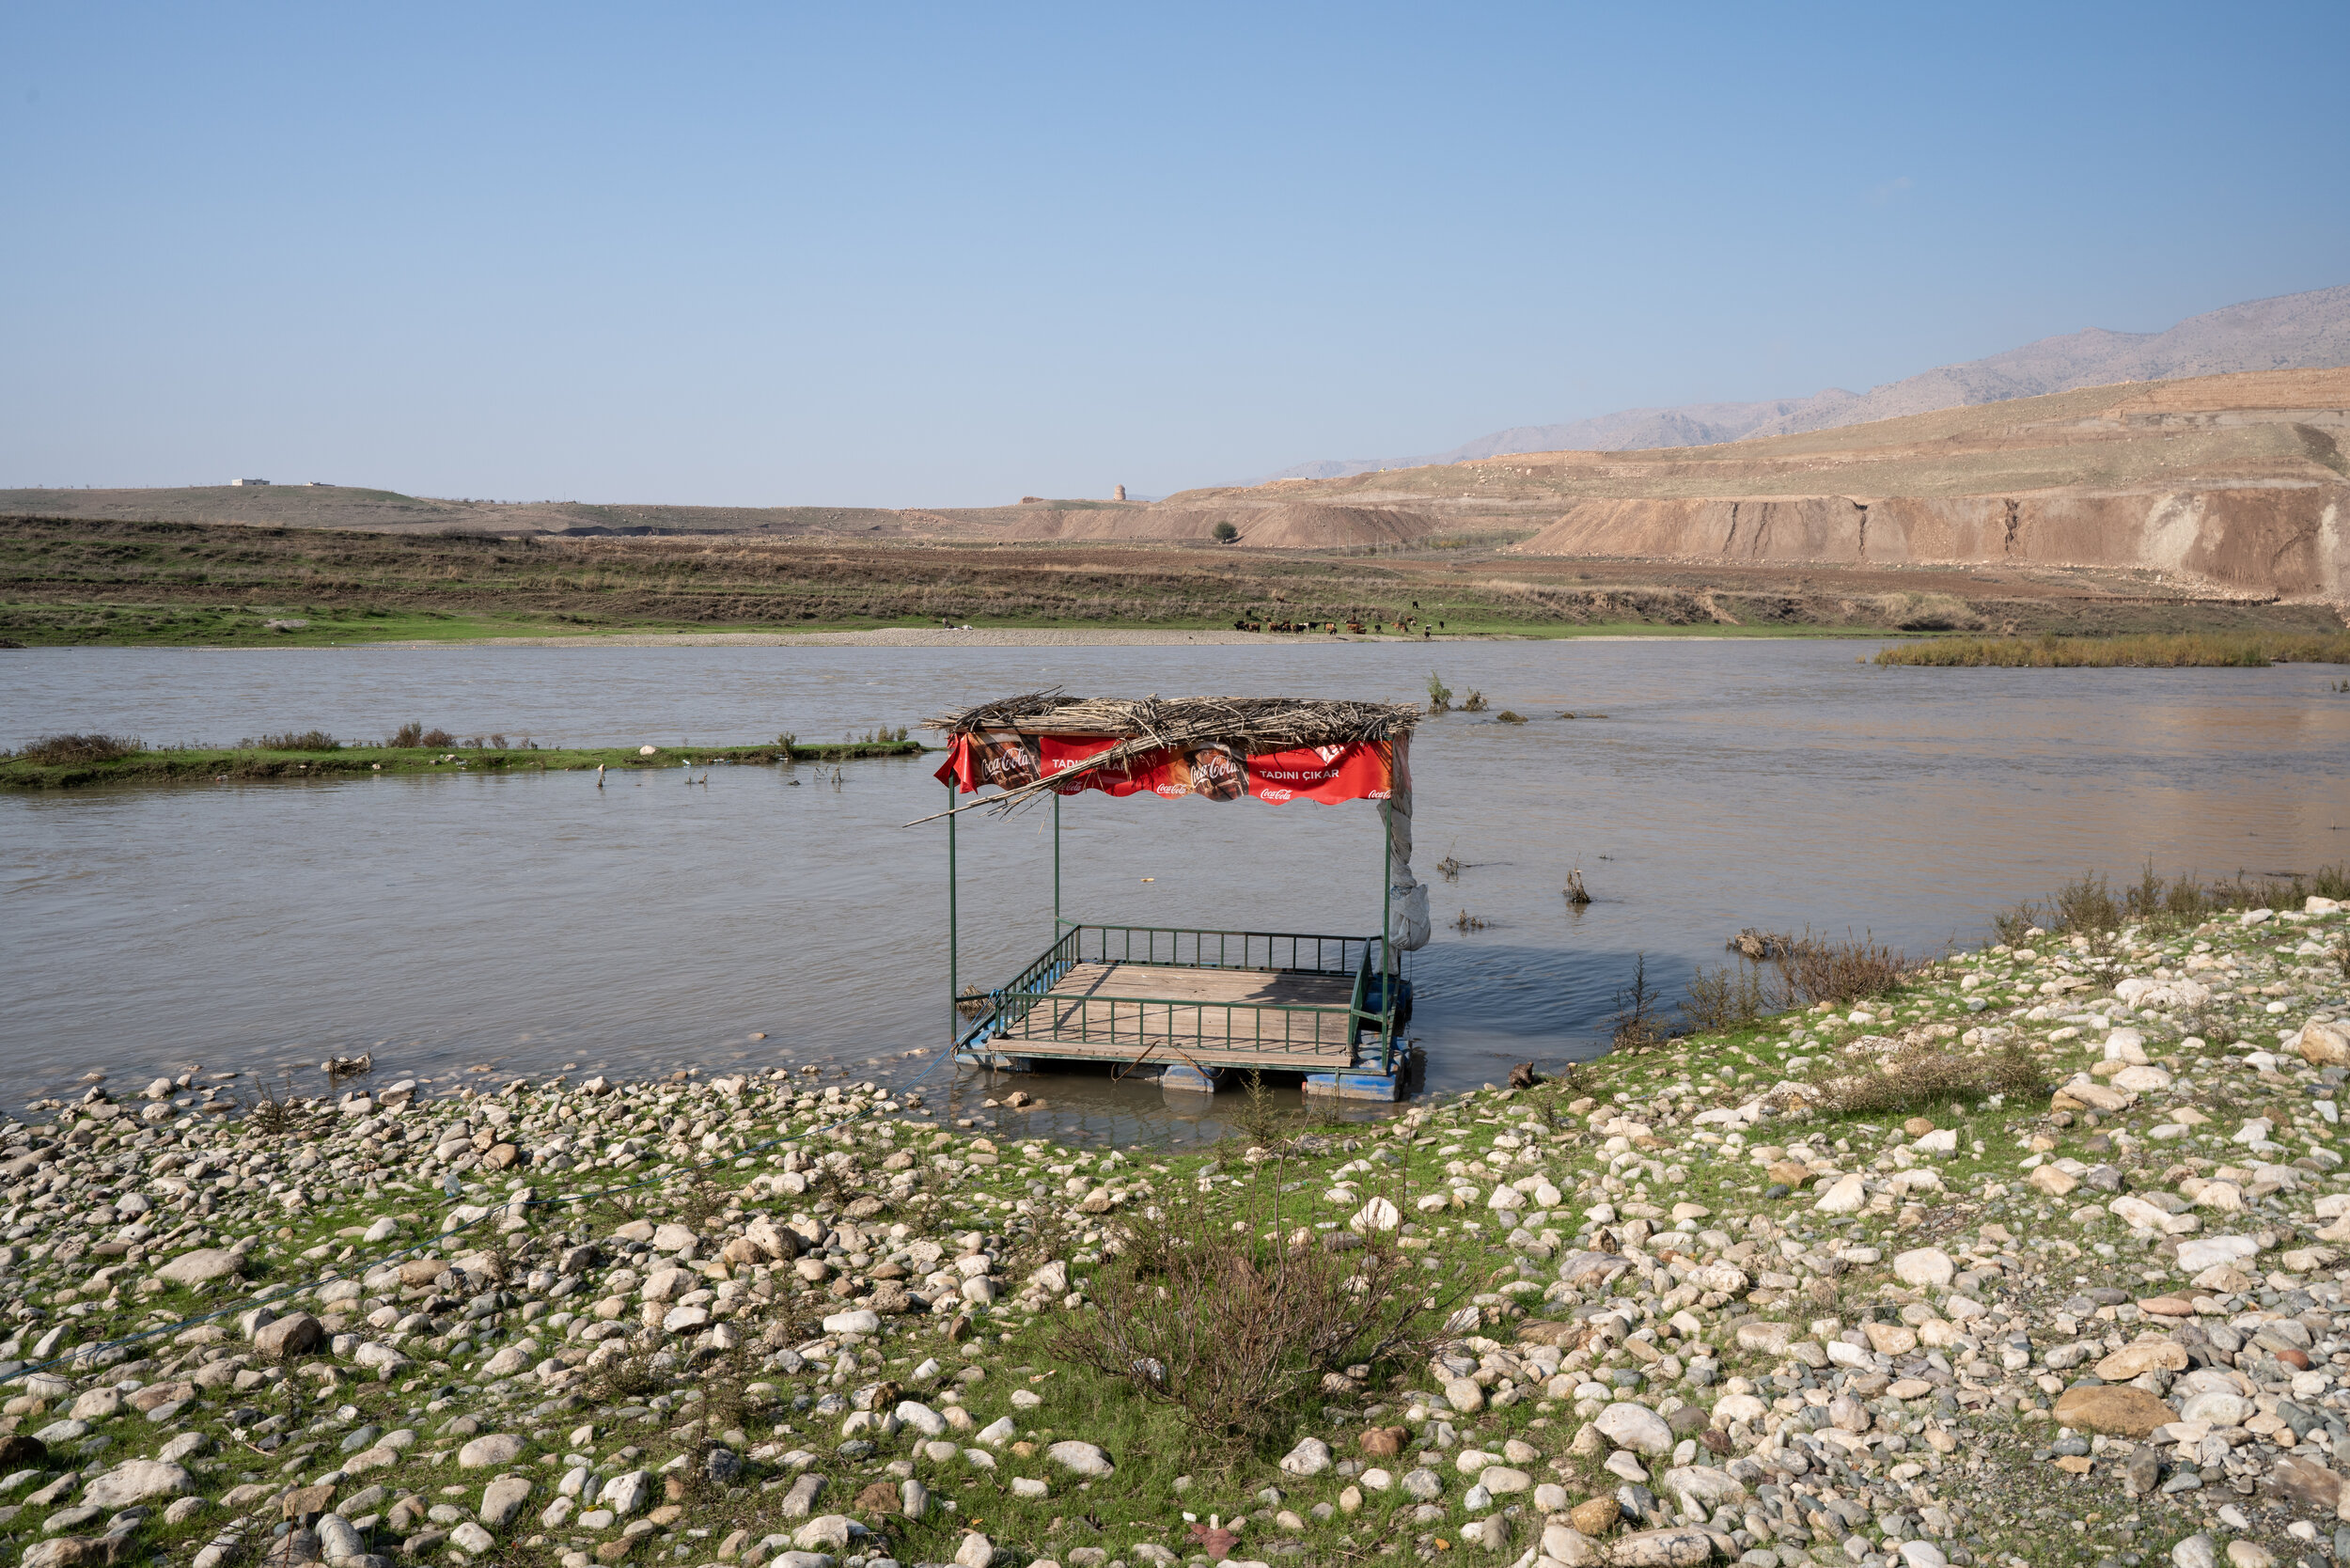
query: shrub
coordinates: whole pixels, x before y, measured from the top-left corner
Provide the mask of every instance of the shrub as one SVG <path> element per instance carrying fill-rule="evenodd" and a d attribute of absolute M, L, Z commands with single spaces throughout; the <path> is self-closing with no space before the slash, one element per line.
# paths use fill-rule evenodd
<path fill-rule="evenodd" d="M 1453 694 L 1450 688 L 1444 683 L 1438 674 L 1432 671 L 1427 685 L 1429 696 L 1429 713 L 1439 714 L 1449 711 Z"/>
<path fill-rule="evenodd" d="M 1879 996 L 1895 989 L 1911 965 L 1903 953 L 1876 943 L 1868 935 L 1838 942 L 1811 940 L 1807 933 L 1778 963 L 1788 1007 L 1806 1006 L 1825 1001 L 1841 1005 Z"/>
<path fill-rule="evenodd" d="M 436 728 L 423 733 L 419 742 L 424 747 L 439 749 L 451 748 L 456 745 L 455 737 L 445 729 Z"/>
<path fill-rule="evenodd" d="M 1221 521 L 1216 524 L 1212 531 L 1214 541 L 1223 543 L 1229 543 L 1237 540 L 1239 532 L 1236 526 L 1229 521 Z"/>
<path fill-rule="evenodd" d="M 1490 704 L 1480 690 L 1471 689 L 1462 705 L 1465 712 L 1477 713 L 1486 711 Z"/>
<path fill-rule="evenodd" d="M 394 748 L 415 748 L 424 745 L 424 728 L 416 721 L 410 721 L 401 725 L 388 743 Z"/>
<path fill-rule="evenodd" d="M 1699 966 L 1690 983 L 1688 996 L 1679 1006 L 1692 1031 L 1717 1031 L 1738 1028 L 1774 1011 L 1774 999 L 1755 965 L 1747 963 L 1733 969 L 1728 965 L 1711 971 Z"/>
<path fill-rule="evenodd" d="M 2010 909 L 1997 914 L 1993 917 L 1994 930 L 2001 944 L 2017 947 L 2027 941 L 2031 932 L 2041 928 L 2043 915 L 2037 905 L 2028 900 L 2019 902 Z"/>
<path fill-rule="evenodd" d="M 1609 1020 L 1612 1048 L 1619 1051 L 1637 1051 L 1662 1044 L 1669 1036 L 1656 1017 L 1661 992 L 1645 979 L 1645 953 L 1637 954 L 1635 970 L 1630 985 L 1618 991 L 1613 999 L 1618 1011 Z"/>
<path fill-rule="evenodd" d="M 240 747 L 277 751 L 328 751 L 338 749 L 341 743 L 328 732 L 315 729 L 307 731 L 266 733 L 257 738 L 247 737 L 240 742 Z"/>
<path fill-rule="evenodd" d="M 1441 1325 L 1439 1297 L 1430 1296 L 1389 1232 L 1300 1231 L 1282 1239 L 1278 1187 L 1283 1160 L 1261 1163 L 1250 1217 L 1237 1230 L 1192 1195 L 1165 1198 L 1127 1221 L 1110 1258 L 1091 1280 L 1092 1309 L 1068 1318 L 1050 1342 L 1053 1356 L 1125 1382 L 1144 1399 L 1176 1408 L 1201 1445 L 1235 1461 L 1277 1437 L 1285 1441 L 1329 1377 L 1362 1379 L 1382 1364 L 1419 1356 Z"/>
<path fill-rule="evenodd" d="M 2123 922 L 2123 906 L 2114 900 L 2104 875 L 2084 873 L 2082 877 L 2060 888 L 2055 896 L 2054 913 L 2062 931 L 2082 934 L 2118 930 Z"/>
<path fill-rule="evenodd" d="M 141 752 L 143 744 L 135 738 L 118 737 L 99 733 L 55 734 L 39 738 L 15 753 L 15 760 L 43 765 L 73 765 L 110 761 Z"/>

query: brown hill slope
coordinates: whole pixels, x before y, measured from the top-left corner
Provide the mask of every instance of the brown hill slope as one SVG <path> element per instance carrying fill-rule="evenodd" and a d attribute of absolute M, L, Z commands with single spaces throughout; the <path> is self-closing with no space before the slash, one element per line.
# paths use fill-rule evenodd
<path fill-rule="evenodd" d="M 1238 500 L 1410 510 L 1457 531 L 1514 525 L 1540 529 L 1515 547 L 1518 554 L 1756 561 L 2029 563 L 2147 568 L 2238 590 L 2341 601 L 2350 597 L 2350 369 L 2271 371 L 2097 388 L 1930 413 L 1860 426 L 1704 447 L 1634 452 L 1555 452 L 1169 497 L 1167 508 L 1200 511 Z"/>

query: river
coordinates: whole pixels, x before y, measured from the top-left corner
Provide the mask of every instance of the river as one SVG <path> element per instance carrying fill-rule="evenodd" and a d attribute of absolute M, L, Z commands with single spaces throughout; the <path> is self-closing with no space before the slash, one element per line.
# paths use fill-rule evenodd
<path fill-rule="evenodd" d="M 992 697 L 1058 685 L 1082 695 L 1228 693 L 1423 700 L 1429 673 L 1530 718 L 1524 726 L 1457 713 L 1425 721 L 1414 742 L 1419 875 L 1433 883 L 1437 934 L 1411 962 L 1429 1086 L 1454 1089 L 1595 1054 L 1637 958 L 1668 998 L 1742 927 L 1868 933 L 1917 955 L 1982 940 L 1991 914 L 2084 871 L 2298 872 L 2350 855 L 2350 703 L 2328 666 L 2161 671 L 1876 668 L 1847 641 L 1644 639 L 1487 643 L 921 649 L 817 647 L 34 650 L 1 653 L 0 741 L 73 729 L 214 745 L 288 728 L 377 739 L 407 720 L 549 745 L 712 745 L 859 734 Z M 944 825 L 901 826 L 943 804 L 928 761 L 867 761 L 831 770 L 725 767 L 630 776 L 467 774 L 86 790 L 0 797 L 0 1094 L 73 1094 L 94 1071 L 118 1094 L 195 1065 L 321 1092 L 321 1058 L 368 1051 L 388 1074 L 455 1082 L 813 1064 L 901 1084 L 930 1066 L 948 1024 Z M 1332 932 L 1378 930 L 1380 846 L 1373 808 L 1082 797 L 1065 805 L 1065 900 L 1073 917 L 1112 922 Z M 1049 811 L 964 819 L 962 978 L 996 984 L 1051 939 Z M 934 1108 L 1007 1130 L 1135 1143 L 1219 1136 L 1218 1114 L 1095 1074 L 1036 1075 L 1041 1112 L 986 1108 L 1010 1084 L 940 1066 L 925 1082 Z M 1578 866 L 1596 902 L 1576 909 L 1560 891 Z"/>

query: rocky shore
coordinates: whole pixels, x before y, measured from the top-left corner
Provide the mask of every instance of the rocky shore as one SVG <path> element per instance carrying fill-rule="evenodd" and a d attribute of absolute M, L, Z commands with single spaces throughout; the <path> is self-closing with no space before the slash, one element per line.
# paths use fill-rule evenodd
<path fill-rule="evenodd" d="M 915 1099 L 807 1071 L 634 1084 L 521 1082 L 449 1094 L 404 1081 L 231 1112 L 226 1076 L 200 1074 L 39 1108 L 0 1129 L 0 1529 L 7 1564 L 500 1563 L 1069 1565 L 1473 1560 L 1515 1568 L 1592 1564 L 2325 1564 L 2350 1553 L 2350 1205 L 2337 1092 L 2350 1074 L 2350 917 L 2322 898 L 2303 908 L 1990 949 L 1943 961 L 1888 998 L 1798 1011 L 1578 1068 L 1552 1082 L 1413 1105 L 1386 1122 L 1289 1130 L 1184 1157 L 932 1126 Z M 1050 1353 L 1052 1336 L 1089 1322 L 1124 1224 L 1177 1203 L 1292 1248 L 1398 1248 L 1430 1292 L 1427 1342 L 1404 1363 L 1330 1369 L 1277 1443 L 1236 1459 L 1193 1449 L 1161 1403 Z M 2036 1091 L 1950 1092 L 1893 1115 L 1849 1111 L 1926 1058 L 2030 1064 Z"/>

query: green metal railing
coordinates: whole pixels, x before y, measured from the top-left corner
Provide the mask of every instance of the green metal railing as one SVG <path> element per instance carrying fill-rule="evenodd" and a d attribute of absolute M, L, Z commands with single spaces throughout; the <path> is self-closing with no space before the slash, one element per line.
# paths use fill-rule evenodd
<path fill-rule="evenodd" d="M 1357 970 L 1378 940 L 1371 937 L 1144 926 L 1081 925 L 1064 921 L 1071 931 L 1092 936 L 1089 954 L 1082 948 L 1078 962 L 1134 963 L 1178 967 L 1231 968 L 1293 973 L 1338 974 Z"/>
<path fill-rule="evenodd" d="M 1392 987 L 1381 987 L 1379 1008 L 1367 1007 L 1382 939 L 1336 935 L 1132 926 L 1087 926 L 1067 923 L 1057 940 L 1008 985 L 987 995 L 984 1012 L 957 1039 L 960 1052 L 993 1050 L 1015 1056 L 1026 1029 L 1040 1005 L 1053 1012 L 1050 1039 L 1100 1046 L 1105 1051 L 1167 1047 L 1180 1057 L 1185 1044 L 1206 1052 L 1244 1051 L 1263 1058 L 1293 1057 L 1301 1067 L 1331 1065 L 1331 1051 L 1342 1049 L 1350 1069 L 1358 1035 L 1377 1033 L 1377 1072 L 1393 1071 L 1396 998 Z M 1075 966 L 1088 963 L 1249 970 L 1267 973 L 1353 975 L 1347 1004 L 1214 1002 L 1098 993 L 1056 996 L 1051 990 Z"/>

